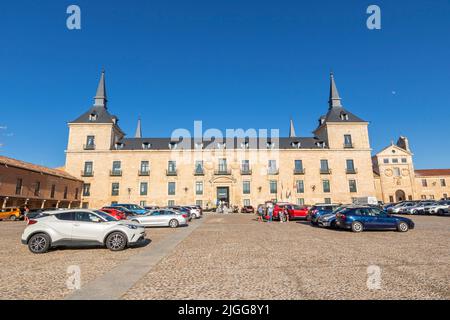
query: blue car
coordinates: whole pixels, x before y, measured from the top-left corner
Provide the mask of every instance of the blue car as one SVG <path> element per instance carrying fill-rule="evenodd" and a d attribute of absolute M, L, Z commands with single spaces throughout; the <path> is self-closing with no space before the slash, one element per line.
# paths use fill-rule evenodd
<path fill-rule="evenodd" d="M 349 229 L 355 232 L 361 232 L 364 230 L 396 230 L 400 232 L 406 232 L 411 229 L 414 229 L 414 222 L 410 219 L 403 217 L 393 216 L 386 212 L 374 207 L 353 207 L 351 208 L 347 208 L 341 211 L 336 214 L 336 227 L 344 229 Z"/>
<path fill-rule="evenodd" d="M 134 204 L 112 204 L 111 207 L 123 207 L 127 209 L 136 215 L 144 215 L 148 213 L 149 211 L 142 207 Z"/>
<path fill-rule="evenodd" d="M 307 220 L 310 221 L 312 225 L 318 225 L 318 221 L 321 216 L 333 213 L 338 207 L 339 209 L 339 205 L 335 204 L 317 204 L 310 208 L 310 209 L 307 216 Z"/>

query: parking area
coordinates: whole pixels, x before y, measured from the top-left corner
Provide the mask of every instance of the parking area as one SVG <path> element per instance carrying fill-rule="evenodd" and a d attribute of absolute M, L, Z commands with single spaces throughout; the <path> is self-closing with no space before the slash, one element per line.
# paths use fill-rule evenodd
<path fill-rule="evenodd" d="M 118 299 L 139 299 L 450 299 L 450 217 L 424 216 L 412 216 L 417 228 L 406 233 L 370 231 L 357 234 L 346 231 L 329 230 L 312 227 L 304 221 L 262 223 L 257 221 L 255 215 L 237 214 L 226 215 L 208 214 L 196 229 Z M 2 264 L 0 271 L 0 285 L 4 296 L 13 299 L 57 299 L 66 297 L 71 291 L 66 289 L 67 267 L 71 265 L 80 265 L 82 272 L 82 285 L 87 283 L 146 250 L 151 250 L 151 246 L 181 230 L 163 229 L 147 229 L 152 241 L 147 247 L 128 250 L 117 253 L 104 249 L 74 249 L 56 250 L 44 255 L 32 255 L 25 246 L 20 244 L 20 235 L 24 227 L 22 222 L 0 222 L 0 257 Z M 373 273 L 374 265 L 380 271 L 379 276 Z"/>

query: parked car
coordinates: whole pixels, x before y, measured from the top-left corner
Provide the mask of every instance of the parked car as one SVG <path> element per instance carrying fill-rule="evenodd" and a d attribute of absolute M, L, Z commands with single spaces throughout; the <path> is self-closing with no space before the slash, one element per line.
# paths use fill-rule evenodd
<path fill-rule="evenodd" d="M 122 211 L 117 209 L 113 207 L 104 207 L 100 209 L 100 210 L 112 216 L 118 220 L 126 220 L 127 218 L 127 216 Z"/>
<path fill-rule="evenodd" d="M 253 206 L 243 206 L 241 209 L 241 213 L 255 213 L 255 210 Z"/>
<path fill-rule="evenodd" d="M 427 207 L 435 205 L 437 203 L 434 201 L 422 201 L 424 202 L 420 202 L 413 206 L 405 210 L 405 213 L 413 215 L 420 214 L 424 214 Z"/>
<path fill-rule="evenodd" d="M 341 211 L 347 208 L 348 207 L 342 206 L 344 207 L 339 207 L 331 213 L 322 215 L 318 217 L 317 224 L 319 227 L 332 228 L 337 228 L 336 223 L 336 215 Z"/>
<path fill-rule="evenodd" d="M 289 219 L 296 219 L 300 218 L 302 219 L 306 219 L 309 209 L 307 206 L 303 206 L 292 204 L 287 204 L 286 207 L 287 210 L 289 215 Z"/>
<path fill-rule="evenodd" d="M 435 205 L 430 208 L 430 214 L 444 215 L 449 214 L 450 214 L 450 200 L 441 200 Z"/>
<path fill-rule="evenodd" d="M 149 227 L 154 227 L 165 226 L 173 228 L 177 228 L 180 226 L 184 226 L 188 224 L 188 213 L 181 213 L 178 211 L 167 209 L 158 209 L 160 210 L 155 210 L 145 215 L 137 216 L 133 217 L 131 221 L 139 223 L 144 226 Z"/>
<path fill-rule="evenodd" d="M 336 227 L 344 229 L 349 229 L 355 232 L 361 232 L 364 230 L 396 230 L 400 232 L 406 232 L 411 229 L 414 229 L 414 224 L 412 220 L 405 217 L 394 216 L 377 208 L 371 207 L 354 207 L 350 208 L 346 208 L 336 214 Z"/>
<path fill-rule="evenodd" d="M 188 208 L 180 206 L 171 206 L 167 208 L 165 209 L 167 209 L 179 212 L 179 213 L 186 214 L 189 222 L 194 218 L 195 218 L 195 215 L 190 208 Z"/>
<path fill-rule="evenodd" d="M 407 202 L 403 202 L 396 205 L 387 209 L 388 214 L 389 213 L 398 214 L 403 214 L 407 213 L 407 210 L 417 205 L 417 202 L 411 201 Z"/>
<path fill-rule="evenodd" d="M 341 206 L 338 204 L 316 204 L 309 209 L 307 216 L 307 220 L 311 222 L 312 225 L 316 225 L 318 224 L 318 220 L 321 215 L 329 214 Z"/>
<path fill-rule="evenodd" d="M 121 211 L 127 218 L 128 219 L 130 217 L 135 215 L 136 214 L 132 211 L 124 207 L 120 206 L 106 206 L 102 208 L 110 208 Z"/>
<path fill-rule="evenodd" d="M 74 246 L 95 244 L 105 246 L 112 251 L 118 251 L 123 250 L 127 247 L 138 243 L 145 239 L 145 229 L 140 225 L 133 222 L 119 221 L 104 212 L 80 209 L 70 210 L 43 212 L 41 217 L 34 219 L 30 219 L 22 235 L 22 243 L 28 245 L 29 250 L 33 253 L 39 254 L 47 252 L 51 248 L 61 246 L 76 245 Z"/>
<path fill-rule="evenodd" d="M 198 206 L 183 206 L 186 208 L 190 210 L 192 217 L 196 219 L 200 219 L 202 215 L 203 214 L 201 208 L 200 210 Z"/>
<path fill-rule="evenodd" d="M 134 204 L 112 204 L 111 207 L 123 207 L 131 211 L 133 214 L 138 215 L 142 215 L 148 213 L 148 210 L 138 205 Z"/>
<path fill-rule="evenodd" d="M 6 208 L 0 209 L 0 220 L 7 220 L 14 221 L 18 220 L 22 218 L 22 214 L 20 208 L 16 207 L 9 207 L 11 208 Z"/>
<path fill-rule="evenodd" d="M 149 211 L 160 209 L 160 207 L 158 206 L 144 206 L 144 210 L 145 209 Z"/>

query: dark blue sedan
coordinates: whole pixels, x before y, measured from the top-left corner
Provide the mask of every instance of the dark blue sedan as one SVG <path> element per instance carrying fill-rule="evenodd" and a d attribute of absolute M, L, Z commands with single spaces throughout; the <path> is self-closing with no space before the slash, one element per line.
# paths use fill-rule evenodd
<path fill-rule="evenodd" d="M 351 207 L 343 210 L 336 214 L 336 225 L 338 228 L 349 229 L 355 232 L 361 232 L 364 230 L 396 230 L 400 232 L 406 232 L 409 230 L 414 228 L 414 223 L 411 219 L 391 215 L 386 212 L 374 207 Z"/>

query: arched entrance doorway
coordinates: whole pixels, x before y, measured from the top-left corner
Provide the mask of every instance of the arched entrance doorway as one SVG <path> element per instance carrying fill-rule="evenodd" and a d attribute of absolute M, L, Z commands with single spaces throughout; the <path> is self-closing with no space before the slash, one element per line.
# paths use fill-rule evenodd
<path fill-rule="evenodd" d="M 404 191 L 402 190 L 397 190 L 395 194 L 396 202 L 398 202 L 406 200 L 406 195 Z"/>

